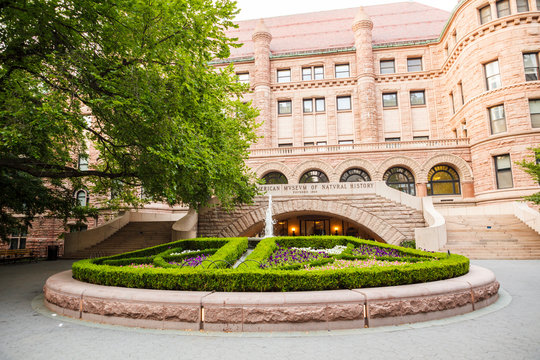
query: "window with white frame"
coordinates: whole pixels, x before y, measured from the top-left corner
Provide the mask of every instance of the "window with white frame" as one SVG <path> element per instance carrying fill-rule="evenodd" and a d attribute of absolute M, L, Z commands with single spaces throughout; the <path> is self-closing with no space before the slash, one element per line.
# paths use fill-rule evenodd
<path fill-rule="evenodd" d="M 540 99 L 530 99 L 529 102 L 530 113 L 531 121 L 531 126 L 534 128 L 540 128 Z"/>
<path fill-rule="evenodd" d="M 280 69 L 282 70 L 277 70 L 277 81 L 278 83 L 282 83 L 291 82 L 291 70 L 289 69 Z"/>
<path fill-rule="evenodd" d="M 250 80 L 249 73 L 247 72 L 243 73 L 238 73 L 236 74 L 238 78 L 238 82 L 243 83 L 249 84 Z"/>
<path fill-rule="evenodd" d="M 496 134 L 508 131 L 507 130 L 506 125 L 504 106 L 503 104 L 489 108 L 489 116 L 490 120 L 491 134 Z"/>
<path fill-rule="evenodd" d="M 389 59 L 387 60 L 381 60 L 380 63 L 380 73 L 383 74 L 388 74 L 395 73 L 395 60 L 393 59 Z"/>
<path fill-rule="evenodd" d="M 500 18 L 506 16 L 511 15 L 510 2 L 507 0 L 501 0 L 496 2 L 497 15 L 499 19 Z"/>
<path fill-rule="evenodd" d="M 78 206 L 84 207 L 88 206 L 89 200 L 88 192 L 84 190 L 78 190 L 75 195 L 76 201 Z"/>
<path fill-rule="evenodd" d="M 527 81 L 535 81 L 540 79 L 539 63 L 538 58 L 538 52 L 534 53 L 524 53 L 523 56 L 525 79 Z"/>
<path fill-rule="evenodd" d="M 510 154 L 505 154 L 503 155 L 495 156 L 494 159 L 496 176 L 497 188 L 499 189 L 512 188 L 513 184 Z"/>
<path fill-rule="evenodd" d="M 484 24 L 492 20 L 491 10 L 491 6 L 489 4 L 479 9 L 480 21 L 481 24 Z"/>
<path fill-rule="evenodd" d="M 346 78 L 350 77 L 350 71 L 349 64 L 338 64 L 340 65 L 335 65 L 335 77 L 338 78 Z"/>
<path fill-rule="evenodd" d="M 320 112 L 324 112 L 325 110 L 325 99 L 323 98 L 315 98 L 313 99 L 303 99 L 303 112 L 305 113 Z"/>
<path fill-rule="evenodd" d="M 487 90 L 493 90 L 501 87 L 502 85 L 500 73 L 498 60 L 497 60 L 484 64 Z"/>
<path fill-rule="evenodd" d="M 528 0 L 516 0 L 517 12 L 527 12 L 529 11 L 529 7 Z"/>
<path fill-rule="evenodd" d="M 407 60 L 407 64 L 408 72 L 414 72 L 421 71 L 423 70 L 422 63 L 422 58 L 420 57 L 416 58 L 408 58 Z"/>
<path fill-rule="evenodd" d="M 351 110 L 351 97 L 349 96 L 339 96 L 341 97 L 337 97 L 337 110 L 340 111 Z"/>
<path fill-rule="evenodd" d="M 87 171 L 88 169 L 88 155 L 84 154 L 80 154 L 78 158 L 78 169 L 81 171 Z"/>
<path fill-rule="evenodd" d="M 7 240 L 8 240 L 9 248 L 11 250 L 24 249 L 26 248 L 27 232 L 27 228 L 25 227 L 20 227 L 22 228 L 17 228 L 11 231 L 11 232 Z"/>
<path fill-rule="evenodd" d="M 304 81 L 315 80 L 319 80 L 324 79 L 324 70 L 323 66 L 314 66 L 310 67 L 306 67 L 302 68 L 302 80 Z"/>

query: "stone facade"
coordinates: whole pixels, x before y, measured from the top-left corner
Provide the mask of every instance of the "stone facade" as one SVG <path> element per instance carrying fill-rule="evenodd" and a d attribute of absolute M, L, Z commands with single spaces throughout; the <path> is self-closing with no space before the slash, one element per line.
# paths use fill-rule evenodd
<path fill-rule="evenodd" d="M 261 110 L 259 118 L 265 125 L 259 129 L 263 138 L 253 149 L 248 165 L 261 177 L 271 172 L 283 172 L 290 184 L 297 183 L 305 171 L 315 169 L 338 181 L 343 172 L 354 167 L 366 171 L 373 180 L 380 180 L 387 169 L 396 166 L 407 168 L 414 175 L 418 196 L 426 195 L 429 169 L 442 164 L 452 167 L 459 175 L 461 189 L 454 202 L 466 198 L 471 201 L 511 200 L 538 190 L 538 186 L 515 162 L 532 156 L 531 147 L 540 145 L 540 129 L 532 126 L 529 101 L 540 99 L 540 81 L 526 81 L 523 54 L 540 52 L 540 15 L 535 1 L 529 1 L 529 11 L 518 13 L 515 0 L 511 0 L 511 14 L 498 17 L 494 1 L 471 0 L 461 2 L 445 22 L 437 22 L 440 13 L 416 3 L 371 6 L 346 12 L 326 12 L 259 20 L 253 35 L 254 41 L 233 53 L 230 62 L 234 63 L 238 73 L 249 73 L 253 92 L 244 96 Z M 421 29 L 432 15 L 435 19 L 426 33 L 438 36 L 419 38 L 406 33 L 394 39 L 381 33 L 388 30 L 387 23 L 397 16 L 403 17 L 416 11 Z M 495 162 L 497 155 L 510 155 L 512 187 L 498 189 Z M 325 109 L 315 115 L 323 129 L 313 130 L 302 104 L 304 99 L 325 99 Z M 318 48 L 317 36 L 321 36 L 325 25 L 337 34 L 349 32 L 336 40 L 342 47 Z M 489 107 L 504 105 L 505 130 L 494 134 L 491 128 Z M 487 90 L 485 64 L 498 60 L 500 81 L 497 89 Z M 304 68 L 323 67 L 324 78 L 311 80 L 302 77 Z M 252 29 L 255 21 L 243 21 L 234 33 L 242 41 Z M 478 10 L 485 5 L 492 6 L 492 20 L 481 25 Z M 292 114 L 278 114 L 279 101 L 291 101 Z M 338 109 L 338 99 L 344 96 L 351 96 L 351 110 Z M 410 94 L 423 91 L 425 100 L 423 104 L 411 105 Z M 396 94 L 397 106 L 383 106 L 383 94 Z M 339 77 L 336 73 L 336 65 L 349 64 L 349 76 Z M 290 81 L 278 82 L 277 71 L 283 69 L 290 70 Z M 407 68 L 410 59 L 421 59 L 421 69 Z M 391 60 L 394 64 L 394 71 L 381 71 L 381 65 Z M 338 15 L 350 18 L 348 29 L 334 27 L 344 25 L 344 19 L 334 20 Z M 352 121 L 352 132 L 342 129 L 347 121 Z M 296 40 L 296 30 L 305 32 Z M 322 37 L 321 46 L 331 44 Z M 435 203 L 444 197 L 435 197 Z"/>
<path fill-rule="evenodd" d="M 413 2 L 408 2 L 239 22 L 239 28 L 229 32 L 245 45 L 232 51 L 230 59 L 215 63 L 216 68 L 233 63 L 237 73 L 248 77 L 251 89 L 243 98 L 260 110 L 259 142 L 253 145 L 247 164 L 260 178 L 275 172 L 283 174 L 289 184 L 298 184 L 305 173 L 311 170 L 322 171 L 331 183 L 338 183 L 346 170 L 361 169 L 374 181 L 387 180 L 386 172 L 397 167 L 408 170 L 413 178 L 415 196 L 430 196 L 430 177 L 436 166 L 445 165 L 453 169 L 459 179 L 457 191 L 432 196 L 436 205 L 451 201 L 453 205 L 515 200 L 539 190 L 539 186 L 515 162 L 533 156 L 530 148 L 540 145 L 540 127 L 533 126 L 530 102 L 540 99 L 539 63 L 540 41 L 540 13 L 537 0 L 528 0 L 529 11 L 518 12 L 515 0 L 510 0 L 510 14 L 497 14 L 496 0 L 466 0 L 460 2 L 452 14 Z M 58 236 L 63 230 L 58 219 L 38 219 L 28 236 L 27 244 L 44 255 L 48 244 L 63 245 Z M 250 235 L 246 231 L 262 224 L 235 224 L 235 215 L 225 215 L 211 223 L 211 212 L 203 212 L 199 228 L 200 235 Z M 499 186 L 497 178 L 496 156 L 509 156 L 510 186 Z M 523 55 L 536 53 L 536 78 L 526 78 Z M 504 115 L 495 132 L 489 109 L 502 105 Z M 488 89 L 487 65 L 496 61 L 495 85 Z M 491 19 L 482 23 L 479 10 L 489 6 Z M 333 215 L 355 221 L 340 209 L 336 209 Z M 332 202 L 337 199 L 323 197 L 306 201 Z M 360 226 L 380 240 L 374 231 L 360 222 Z M 263 211 L 260 198 L 252 209 Z M 90 228 L 102 223 L 105 218 L 90 222 Z M 307 205 L 294 211 L 306 212 L 313 208 Z M 311 109 L 304 110 L 305 101 L 311 102 Z M 278 111 L 280 103 L 291 110 Z M 89 161 L 95 160 L 98 154 L 91 152 Z M 350 207 L 354 199 L 340 202 Z M 407 231 L 401 233 L 403 238 L 412 238 Z M 252 208 L 241 207 L 239 212 L 244 213 Z M 158 206 L 156 211 L 167 211 Z"/>

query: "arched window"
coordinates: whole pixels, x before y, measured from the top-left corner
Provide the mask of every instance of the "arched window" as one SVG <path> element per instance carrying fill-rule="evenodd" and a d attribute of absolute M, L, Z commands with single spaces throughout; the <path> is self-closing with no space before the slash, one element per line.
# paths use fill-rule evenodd
<path fill-rule="evenodd" d="M 340 179 L 340 182 L 366 182 L 371 181 L 371 179 L 368 173 L 361 169 L 357 168 L 352 168 L 354 169 L 350 169 L 343 173 Z"/>
<path fill-rule="evenodd" d="M 415 186 L 415 181 L 414 177 L 410 171 L 404 168 L 400 167 L 394 167 L 387 170 L 384 175 L 383 178 L 387 185 L 393 188 L 412 195 L 416 195 Z"/>
<path fill-rule="evenodd" d="M 78 205 L 83 207 L 88 205 L 88 201 L 89 201 L 88 197 L 88 193 L 84 190 L 78 190 L 75 195 L 76 200 Z"/>
<path fill-rule="evenodd" d="M 451 167 L 444 165 L 438 165 L 430 169 L 428 176 L 428 195 L 455 195 L 460 194 L 460 181 L 458 173 Z"/>
<path fill-rule="evenodd" d="M 285 175 L 280 172 L 270 172 L 263 176 L 262 179 L 266 181 L 264 182 L 267 184 L 288 184 L 288 181 Z"/>
<path fill-rule="evenodd" d="M 310 170 L 302 175 L 299 182 L 302 183 L 327 183 L 329 182 L 328 178 L 326 174 L 318 170 Z"/>

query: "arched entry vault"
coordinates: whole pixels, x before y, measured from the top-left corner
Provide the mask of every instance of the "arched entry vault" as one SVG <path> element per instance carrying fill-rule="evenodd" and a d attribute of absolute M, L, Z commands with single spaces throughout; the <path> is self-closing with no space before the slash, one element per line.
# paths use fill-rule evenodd
<path fill-rule="evenodd" d="M 347 221 L 354 222 L 371 233 L 376 240 L 382 241 L 391 244 L 397 244 L 406 239 L 404 235 L 388 222 L 359 208 L 334 201 L 327 201 L 315 199 L 291 199 L 293 200 L 275 201 L 272 206 L 274 218 L 279 220 L 288 216 L 302 214 L 307 214 L 328 215 L 337 217 Z M 230 237 L 245 236 L 255 229 L 259 228 L 264 222 L 266 209 L 265 205 L 243 214 L 222 230 L 217 237 Z"/>

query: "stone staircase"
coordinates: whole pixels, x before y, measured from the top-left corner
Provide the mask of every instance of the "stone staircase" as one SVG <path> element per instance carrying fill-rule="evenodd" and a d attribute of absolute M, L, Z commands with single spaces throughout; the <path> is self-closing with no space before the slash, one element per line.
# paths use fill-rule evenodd
<path fill-rule="evenodd" d="M 82 250 L 69 257 L 79 259 L 113 255 L 157 245 L 171 241 L 171 232 L 174 221 L 161 221 L 159 222 L 130 222 L 111 236 L 99 243 L 91 247 Z"/>
<path fill-rule="evenodd" d="M 443 250 L 449 250 L 453 253 L 461 254 L 473 259 L 540 259 L 540 235 L 513 215 L 493 215 L 469 216 L 445 216 L 448 236 L 447 244 Z"/>

